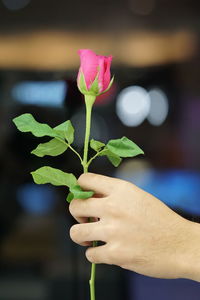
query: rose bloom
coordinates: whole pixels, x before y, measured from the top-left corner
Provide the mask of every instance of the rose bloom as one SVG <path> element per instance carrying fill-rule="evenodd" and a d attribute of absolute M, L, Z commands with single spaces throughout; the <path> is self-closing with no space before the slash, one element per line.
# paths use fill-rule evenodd
<path fill-rule="evenodd" d="M 112 60 L 112 56 L 104 56 L 95 54 L 92 50 L 86 49 L 81 49 L 78 51 L 80 58 L 80 66 L 77 81 L 79 90 L 84 94 L 92 95 L 97 96 L 101 94 L 106 92 L 110 87 L 113 81 L 113 78 L 111 79 L 110 69 Z"/>

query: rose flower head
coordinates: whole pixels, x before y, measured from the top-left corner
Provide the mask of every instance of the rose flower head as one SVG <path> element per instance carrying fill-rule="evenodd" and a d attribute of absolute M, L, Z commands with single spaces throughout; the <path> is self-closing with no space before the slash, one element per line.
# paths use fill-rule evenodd
<path fill-rule="evenodd" d="M 98 55 L 91 50 L 87 49 L 81 49 L 78 51 L 80 58 L 80 66 L 78 75 L 77 80 L 78 88 L 82 94 L 87 95 L 97 96 L 104 93 L 109 90 L 112 84 L 114 78 L 111 79 L 110 69 L 112 60 L 112 56 L 106 56 Z"/>

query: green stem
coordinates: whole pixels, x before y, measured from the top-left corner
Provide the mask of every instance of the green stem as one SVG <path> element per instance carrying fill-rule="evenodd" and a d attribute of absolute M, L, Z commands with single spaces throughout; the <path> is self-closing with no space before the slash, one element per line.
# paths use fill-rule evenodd
<path fill-rule="evenodd" d="M 83 161 L 84 173 L 88 172 L 87 162 L 88 154 L 89 139 L 90 135 L 91 122 L 91 118 L 92 106 L 87 104 L 86 105 L 86 128 L 85 135 L 84 150 Z"/>
<path fill-rule="evenodd" d="M 94 96 L 89 95 L 85 95 L 86 113 L 86 128 L 85 132 L 84 151 L 83 158 L 82 162 L 83 168 L 84 173 L 88 172 L 88 166 L 89 166 L 87 161 L 88 157 L 88 150 L 90 133 L 91 125 L 91 119 L 92 107 L 96 97 Z M 89 281 L 90 289 L 90 300 L 95 300 L 95 282 L 96 266 L 93 262 L 92 264 L 91 269 L 91 276 Z M 98 244 L 97 243 L 95 240 L 93 243 L 93 247 L 94 247 Z M 89 221 L 91 221 L 90 219 L 89 217 Z"/>
<path fill-rule="evenodd" d="M 69 144 L 68 145 L 68 146 L 79 158 L 81 162 L 81 165 L 83 163 L 82 159 L 78 152 Z"/>
<path fill-rule="evenodd" d="M 90 289 L 90 298 L 91 300 L 95 300 L 95 284 L 96 268 L 96 264 L 94 263 L 92 263 L 91 268 L 91 276 L 89 281 Z M 93 241 L 93 247 L 96 247 L 97 245 L 97 241 Z"/>
<path fill-rule="evenodd" d="M 65 144 L 78 156 L 81 162 L 82 165 L 83 163 L 82 158 L 81 157 L 77 151 L 69 144 L 65 142 L 62 138 L 56 137 L 56 139 Z"/>
<path fill-rule="evenodd" d="M 91 300 L 95 300 L 95 282 L 96 268 L 96 264 L 92 263 L 91 268 L 91 276 L 89 281 L 90 287 L 90 298 Z"/>
<path fill-rule="evenodd" d="M 99 154 L 104 152 L 106 150 L 104 149 L 98 152 L 88 161 L 87 166 L 88 168 L 89 166 L 94 159 L 99 156 Z"/>
<path fill-rule="evenodd" d="M 88 151 L 89 141 L 91 125 L 91 119 L 92 107 L 95 100 L 95 97 L 90 95 L 85 95 L 86 111 L 86 124 L 85 137 L 84 146 L 83 163 L 84 173 L 88 172 L 87 160 L 88 156 Z"/>

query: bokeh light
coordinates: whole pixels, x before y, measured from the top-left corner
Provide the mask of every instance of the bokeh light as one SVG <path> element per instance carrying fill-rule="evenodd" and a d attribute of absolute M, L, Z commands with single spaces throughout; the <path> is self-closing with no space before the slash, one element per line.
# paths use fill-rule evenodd
<path fill-rule="evenodd" d="M 62 107 L 66 95 L 67 87 L 65 81 L 56 81 L 52 82 L 44 81 L 38 81 L 34 82 L 30 81 L 24 81 L 26 82 L 21 82 L 16 84 L 13 88 L 11 92 L 11 94 L 14 100 L 23 104 L 31 104 L 41 106 L 58 107 Z"/>
<path fill-rule="evenodd" d="M 23 8 L 27 6 L 31 1 L 32 0 L 2 0 L 2 2 L 6 8 L 8 8 L 10 10 L 18 10 Z"/>
<path fill-rule="evenodd" d="M 19 187 L 17 193 L 17 199 L 20 204 L 26 213 L 33 214 L 40 214 L 38 215 L 50 213 L 54 209 L 56 200 L 55 191 L 52 186 L 42 185 L 37 185 L 33 183 L 28 183 Z"/>
<path fill-rule="evenodd" d="M 151 104 L 149 113 L 147 117 L 147 118 L 150 123 L 151 124 L 155 126 L 159 126 L 162 124 L 163 124 L 167 117 L 169 109 L 169 105 L 167 96 L 166 95 L 161 89 L 157 88 L 154 88 L 149 91 L 149 95 L 151 100 Z"/>
<path fill-rule="evenodd" d="M 129 126 L 137 126 L 141 124 L 145 119 L 149 113 L 150 109 L 150 98 L 148 92 L 143 88 L 139 86 L 131 86 L 126 88 L 121 91 L 117 98 L 116 107 L 116 111 L 119 118 L 124 125 Z"/>

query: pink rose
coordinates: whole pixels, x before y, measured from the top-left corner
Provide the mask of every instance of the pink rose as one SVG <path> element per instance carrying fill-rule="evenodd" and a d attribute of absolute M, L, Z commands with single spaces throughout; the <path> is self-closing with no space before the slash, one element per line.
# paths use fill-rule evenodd
<path fill-rule="evenodd" d="M 113 77 L 111 80 L 110 68 L 112 60 L 112 56 L 103 56 L 95 54 L 92 50 L 86 49 L 82 49 L 78 51 L 80 58 L 80 66 L 77 81 L 79 90 L 86 95 L 90 95 L 97 96 L 107 91 L 110 87 L 113 81 Z"/>

